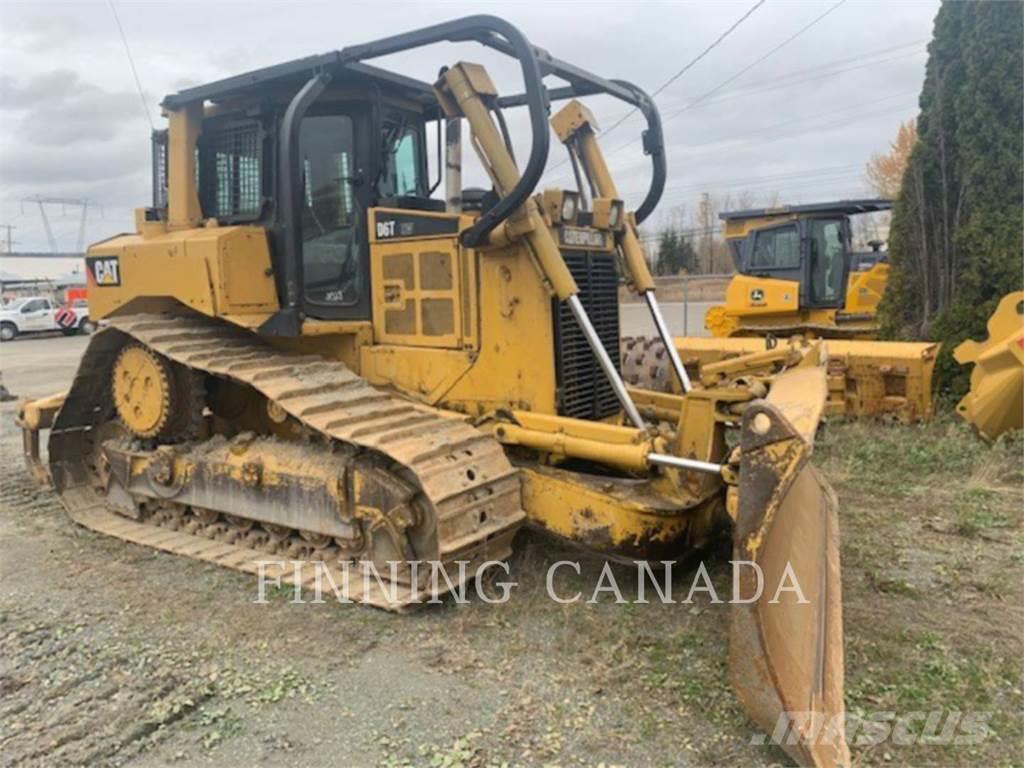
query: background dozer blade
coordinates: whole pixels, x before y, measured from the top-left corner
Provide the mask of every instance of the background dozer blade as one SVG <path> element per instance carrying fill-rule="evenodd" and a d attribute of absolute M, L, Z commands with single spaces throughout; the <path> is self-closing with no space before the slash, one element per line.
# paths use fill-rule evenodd
<path fill-rule="evenodd" d="M 961 364 L 975 363 L 970 380 L 970 392 L 958 403 L 957 412 L 966 420 L 986 439 L 993 440 L 1004 432 L 1024 427 L 1024 292 L 1014 292 L 1005 296 L 987 322 L 988 338 L 981 342 L 971 340 L 963 341 L 954 351 L 954 358 Z"/>
<path fill-rule="evenodd" d="M 825 343 L 829 356 L 827 414 L 854 418 L 891 418 L 907 424 L 931 419 L 933 415 L 932 376 L 940 344 L 929 342 L 899 342 L 827 339 Z M 766 345 L 765 338 L 713 338 L 675 337 L 674 342 L 682 360 L 691 370 L 691 378 L 699 378 L 697 369 L 701 366 L 739 355 L 763 351 Z M 630 383 L 644 388 L 659 389 L 658 381 L 649 381 L 646 375 L 639 381 L 630 381 L 629 370 L 654 371 L 655 378 L 664 362 L 657 354 L 656 345 L 639 366 L 630 362 L 628 351 L 623 369 Z M 643 355 L 643 340 L 636 340 L 638 344 L 634 357 Z M 660 381 L 671 382 L 667 371 L 661 375 Z"/>
<path fill-rule="evenodd" d="M 756 563 L 764 579 L 759 588 L 757 569 L 741 565 L 737 604 L 732 605 L 730 637 L 730 676 L 737 696 L 754 721 L 800 764 L 814 766 L 848 766 L 849 752 L 845 739 L 843 692 L 844 667 L 837 501 L 828 483 L 808 461 L 815 429 L 824 407 L 826 388 L 824 368 L 802 368 L 780 375 L 768 399 L 754 405 L 744 414 L 734 540 L 734 559 Z"/>

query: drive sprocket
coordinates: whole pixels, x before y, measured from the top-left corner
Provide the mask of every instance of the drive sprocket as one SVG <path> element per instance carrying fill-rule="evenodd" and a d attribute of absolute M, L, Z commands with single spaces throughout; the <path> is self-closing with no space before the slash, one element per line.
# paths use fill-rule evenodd
<path fill-rule="evenodd" d="M 159 436 L 171 420 L 175 405 L 175 394 L 173 373 L 169 361 L 157 353 L 140 344 L 130 343 L 121 350 L 114 364 L 112 374 L 112 389 L 115 408 L 119 417 L 127 428 L 138 437 L 147 438 Z"/>

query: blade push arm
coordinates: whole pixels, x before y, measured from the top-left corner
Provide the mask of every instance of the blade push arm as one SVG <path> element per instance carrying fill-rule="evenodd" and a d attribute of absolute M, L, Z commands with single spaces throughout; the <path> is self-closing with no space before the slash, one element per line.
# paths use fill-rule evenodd
<path fill-rule="evenodd" d="M 487 243 L 495 244 L 524 240 L 536 258 L 544 275 L 559 299 L 567 304 L 631 423 L 639 429 L 645 429 L 645 424 L 612 360 L 609 356 L 578 297 L 578 287 L 534 200 L 528 197 L 489 237 Z M 485 102 L 496 105 L 497 91 L 482 66 L 462 62 L 444 72 L 435 87 L 440 104 L 448 117 L 465 117 L 471 128 L 471 140 L 500 197 L 505 200 L 512 190 L 518 188 L 521 178 L 513 157 L 506 146 Z"/>
<path fill-rule="evenodd" d="M 596 122 L 591 111 L 577 100 L 572 100 L 550 121 L 559 138 L 582 163 L 584 171 L 596 193 L 594 204 L 595 211 L 616 201 L 621 200 L 596 137 Z M 655 284 L 647 265 L 637 232 L 635 218 L 629 215 L 626 220 L 618 243 L 629 280 L 636 291 L 644 297 L 660 337 L 669 353 L 673 368 L 685 392 L 692 390 L 691 382 L 672 342 L 672 338 L 655 295 Z"/>

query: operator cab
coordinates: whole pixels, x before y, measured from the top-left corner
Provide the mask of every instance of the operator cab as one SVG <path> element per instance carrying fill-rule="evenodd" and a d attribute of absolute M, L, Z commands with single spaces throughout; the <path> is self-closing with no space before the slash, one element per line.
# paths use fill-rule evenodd
<path fill-rule="evenodd" d="M 800 288 L 800 306 L 815 308 L 841 308 L 845 305 L 847 279 L 851 271 L 859 271 L 861 262 L 852 249 L 851 215 L 891 209 L 891 201 L 878 199 L 850 201 L 727 212 L 720 214 L 737 271 L 741 274 L 799 282 Z"/>
<path fill-rule="evenodd" d="M 374 206 L 443 212 L 444 202 L 429 198 L 434 187 L 428 179 L 427 124 L 442 119 L 430 85 L 374 67 L 352 63 L 334 68 L 329 85 L 316 97 L 298 122 L 299 203 L 297 220 L 302 266 L 302 307 L 304 315 L 321 319 L 367 319 L 370 315 L 370 269 L 366 211 Z M 220 224 L 260 224 L 269 232 L 277 275 L 284 275 L 283 255 L 288 226 L 284 202 L 289 199 L 286 180 L 280 171 L 281 145 L 289 103 L 309 78 L 310 60 L 299 60 L 168 96 L 165 107 L 202 99 L 205 105 L 196 149 L 198 198 L 202 219 L 214 219 Z M 154 133 L 154 209 L 167 206 L 167 131 Z"/>

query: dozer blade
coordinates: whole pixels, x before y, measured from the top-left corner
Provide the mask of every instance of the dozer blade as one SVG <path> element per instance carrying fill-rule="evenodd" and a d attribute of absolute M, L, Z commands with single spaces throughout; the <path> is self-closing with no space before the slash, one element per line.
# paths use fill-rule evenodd
<path fill-rule="evenodd" d="M 67 391 L 47 397 L 35 400 L 23 400 L 18 405 L 16 422 L 22 431 L 24 456 L 26 464 L 36 483 L 40 485 L 48 485 L 50 481 L 48 468 L 43 464 L 40 453 L 40 431 L 50 429 L 58 412 L 66 399 Z"/>
<path fill-rule="evenodd" d="M 967 339 L 954 350 L 954 358 L 961 364 L 974 363 L 970 381 L 970 392 L 958 403 L 957 412 L 974 427 L 983 438 L 993 440 L 1003 433 L 1024 426 L 1024 292 L 1016 292 L 1005 295 L 987 323 L 988 337 L 983 343 Z"/>
<path fill-rule="evenodd" d="M 743 416 L 738 496 L 729 507 L 735 513 L 734 560 L 757 563 L 739 567 L 738 601 L 732 606 L 730 636 L 730 674 L 733 687 L 751 718 L 799 764 L 811 766 L 847 766 L 851 757 L 845 740 L 843 692 L 844 667 L 837 499 L 829 485 L 808 461 L 814 436 L 826 399 L 825 369 L 808 367 L 789 370 L 774 381 L 767 400 L 754 403 Z"/>

